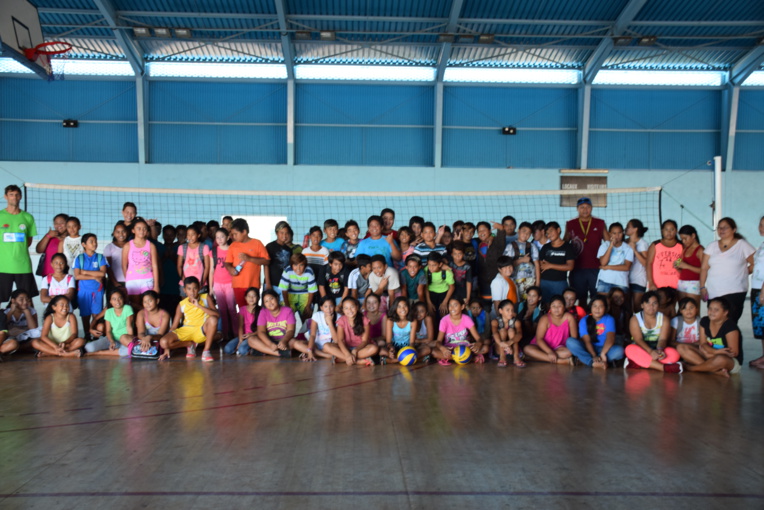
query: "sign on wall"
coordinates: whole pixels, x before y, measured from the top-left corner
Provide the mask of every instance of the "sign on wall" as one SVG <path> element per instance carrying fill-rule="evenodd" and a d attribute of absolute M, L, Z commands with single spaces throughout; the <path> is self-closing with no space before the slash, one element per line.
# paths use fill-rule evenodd
<path fill-rule="evenodd" d="M 590 197 L 593 207 L 607 207 L 607 194 L 591 194 L 587 191 L 598 190 L 603 190 L 607 189 L 607 176 L 560 176 L 560 190 L 580 190 L 580 194 L 561 195 L 560 207 L 576 207 L 578 199 L 582 197 Z"/>

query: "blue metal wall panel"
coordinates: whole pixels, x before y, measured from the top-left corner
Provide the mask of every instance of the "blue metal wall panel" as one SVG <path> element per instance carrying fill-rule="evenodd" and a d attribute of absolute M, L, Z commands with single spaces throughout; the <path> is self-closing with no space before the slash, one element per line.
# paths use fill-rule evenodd
<path fill-rule="evenodd" d="M 0 159 L 19 161 L 65 161 L 88 162 L 137 162 L 137 132 L 135 123 L 116 124 L 108 123 L 81 123 L 77 129 L 64 129 L 59 122 L 24 122 L 8 121 L 3 123 L 3 137 L 0 143 Z"/>
<path fill-rule="evenodd" d="M 286 164 L 286 128 L 282 126 L 236 126 L 156 124 L 150 128 L 150 162 L 155 163 L 199 163 L 222 164 Z"/>
<path fill-rule="evenodd" d="M 155 81 L 150 83 L 150 117 L 152 121 L 191 122 L 231 122 L 254 123 L 286 123 L 286 85 L 277 83 L 240 83 Z"/>
<path fill-rule="evenodd" d="M 620 168 L 645 169 L 650 168 L 649 146 L 650 134 L 646 132 L 607 132 L 592 131 L 590 135 L 589 162 L 588 167 L 593 168 L 609 169 L 614 168 Z"/>
<path fill-rule="evenodd" d="M 721 92 L 717 90 L 673 90 L 659 89 L 647 90 L 625 89 L 593 89 L 592 94 L 591 128 L 619 129 L 719 129 L 721 110 Z"/>
<path fill-rule="evenodd" d="M 384 125 L 433 126 L 434 91 L 432 87 L 421 86 L 354 85 L 346 84 L 298 84 L 296 88 L 296 124 L 369 125 Z"/>
<path fill-rule="evenodd" d="M 618 169 L 694 169 L 707 168 L 707 162 L 720 152 L 719 133 L 684 133 L 680 132 L 662 133 L 610 131 L 592 131 L 590 137 L 589 168 Z"/>
<path fill-rule="evenodd" d="M 0 80 L 0 118 L 62 120 L 66 118 L 81 120 L 101 120 L 136 121 L 135 83 L 131 81 L 62 81 L 46 82 L 39 79 L 26 79 L 6 78 Z"/>
<path fill-rule="evenodd" d="M 431 128 L 372 128 L 350 127 L 313 127 L 305 126 L 296 128 L 296 164 L 333 165 L 405 166 L 433 166 L 432 148 L 433 133 Z"/>
<path fill-rule="evenodd" d="M 761 149 L 764 147 L 764 131 L 757 133 L 737 133 L 736 139 L 733 170 L 764 170 L 764 150 Z"/>
<path fill-rule="evenodd" d="M 504 126 L 554 128 L 576 128 L 577 95 L 576 90 L 571 88 L 460 87 L 453 86 L 444 89 L 444 126 L 494 127 L 498 128 Z"/>
<path fill-rule="evenodd" d="M 443 165 L 447 167 L 511 168 L 571 168 L 575 165 L 576 141 L 576 131 L 520 131 L 514 136 L 503 135 L 497 130 L 445 129 L 443 141 Z"/>
<path fill-rule="evenodd" d="M 750 90 L 743 89 L 740 91 L 737 130 L 764 130 L 764 90 Z"/>

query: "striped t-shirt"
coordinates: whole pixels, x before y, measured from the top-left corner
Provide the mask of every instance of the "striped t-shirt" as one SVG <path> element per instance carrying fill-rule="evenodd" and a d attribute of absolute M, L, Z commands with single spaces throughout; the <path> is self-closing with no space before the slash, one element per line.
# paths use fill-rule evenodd
<path fill-rule="evenodd" d="M 292 268 L 285 269 L 282 274 L 280 283 L 279 284 L 279 289 L 290 293 L 291 294 L 298 294 L 313 293 L 318 291 L 315 276 L 311 268 L 307 267 L 301 275 L 297 275 Z"/>

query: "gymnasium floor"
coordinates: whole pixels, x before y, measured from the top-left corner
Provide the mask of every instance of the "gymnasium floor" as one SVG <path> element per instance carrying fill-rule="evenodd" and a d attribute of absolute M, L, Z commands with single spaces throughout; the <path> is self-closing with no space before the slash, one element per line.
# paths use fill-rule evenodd
<path fill-rule="evenodd" d="M 434 365 L 357 367 L 260 358 L 226 359 L 207 364 L 180 355 L 165 363 L 97 358 L 66 360 L 13 356 L 0 364 L 0 460 L 0 508 L 187 508 L 414 508 L 636 508 L 764 508 L 764 396 L 764 372 L 745 368 L 731 379 L 699 374 L 665 375 L 648 371 L 593 371 L 586 368 L 535 364 L 523 370 L 488 366 L 444 367 Z M 749 314 L 744 315 L 747 358 L 760 354 L 760 343 L 751 340 Z"/>

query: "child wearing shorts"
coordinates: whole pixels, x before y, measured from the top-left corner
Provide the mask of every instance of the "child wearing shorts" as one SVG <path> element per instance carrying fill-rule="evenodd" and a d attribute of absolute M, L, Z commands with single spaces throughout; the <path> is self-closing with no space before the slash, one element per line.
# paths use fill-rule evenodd
<path fill-rule="evenodd" d="M 172 349 L 185 347 L 187 351 L 186 358 L 196 358 L 196 344 L 205 343 L 202 358 L 203 363 L 214 361 L 210 349 L 217 330 L 217 325 L 219 314 L 213 302 L 209 299 L 207 294 L 200 294 L 200 281 L 194 276 L 184 279 L 184 290 L 187 297 L 180 302 L 177 308 L 170 332 L 160 339 L 160 344 L 164 351 L 159 359 L 163 360 L 169 358 Z M 184 323 L 181 327 L 181 318 Z"/>

